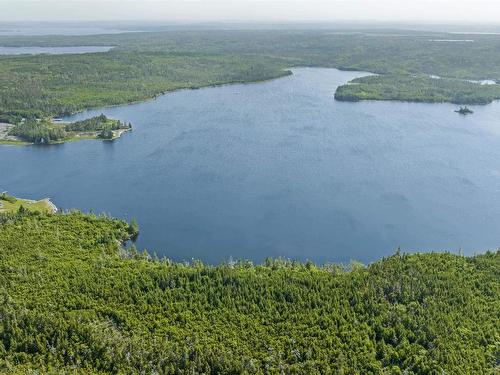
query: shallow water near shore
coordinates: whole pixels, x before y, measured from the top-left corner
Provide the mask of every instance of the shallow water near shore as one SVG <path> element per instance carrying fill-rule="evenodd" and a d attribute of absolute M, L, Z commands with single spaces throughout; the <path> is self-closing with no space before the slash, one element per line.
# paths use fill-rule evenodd
<path fill-rule="evenodd" d="M 282 256 L 302 260 L 309 259 L 318 262 L 358 260 L 368 262 L 393 253 L 398 246 L 407 251 L 447 250 L 455 252 L 462 248 L 467 255 L 500 246 L 500 103 L 473 107 L 475 113 L 469 117 L 456 114 L 454 105 L 387 102 L 342 103 L 334 100 L 333 95 L 337 86 L 364 74 L 330 69 L 300 68 L 291 76 L 263 83 L 178 91 L 147 102 L 82 112 L 67 119 L 78 120 L 102 113 L 133 124 L 135 129 L 114 142 L 84 141 L 52 146 L 0 147 L 1 174 L 0 189 L 15 195 L 37 199 L 48 197 L 59 207 L 103 212 L 125 219 L 136 218 L 142 230 L 136 246 L 176 260 L 200 259 L 210 263 L 243 258 L 260 262 L 266 257 Z"/>

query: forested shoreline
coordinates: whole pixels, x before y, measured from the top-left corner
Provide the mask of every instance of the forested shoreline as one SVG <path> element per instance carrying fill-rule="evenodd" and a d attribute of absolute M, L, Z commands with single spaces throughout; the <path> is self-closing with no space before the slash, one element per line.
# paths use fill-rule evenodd
<path fill-rule="evenodd" d="M 457 104 L 472 104 L 481 105 L 488 104 L 495 100 L 500 99 L 500 85 L 496 84 L 488 85 L 482 85 L 478 83 L 469 82 L 465 80 L 441 78 L 433 78 L 428 76 L 408 75 L 378 75 L 358 78 L 351 81 L 347 84 L 337 88 L 334 99 L 342 101 L 383 100 L 392 100 L 412 102 L 442 103 L 447 102 Z"/>
<path fill-rule="evenodd" d="M 370 72 L 380 74 L 380 78 L 367 78 L 358 84 L 341 87 L 336 95 L 339 100 L 362 100 L 366 99 L 455 102 L 462 104 L 484 104 L 500 98 L 499 84 L 489 86 L 463 82 L 459 80 L 485 80 L 500 81 L 500 35 L 475 35 L 472 44 L 435 42 L 450 36 L 445 33 L 392 30 L 300 31 L 246 31 L 242 30 L 222 31 L 210 30 L 132 33 L 109 35 L 79 36 L 0 37 L 0 46 L 49 46 L 110 45 L 115 46 L 110 52 L 69 55 L 0 56 L 0 121 L 16 123 L 23 118 L 40 118 L 65 115 L 89 108 L 128 103 L 153 98 L 165 92 L 183 88 L 196 88 L 229 83 L 255 82 L 287 75 L 290 67 L 311 66 Z M 446 77 L 440 80 L 427 78 L 431 75 Z"/>
<path fill-rule="evenodd" d="M 112 140 L 120 136 L 122 131 L 128 131 L 132 129 L 131 123 L 126 124 L 118 120 L 110 119 L 102 114 L 91 118 L 71 123 L 55 123 L 51 120 L 47 119 L 25 119 L 11 128 L 7 134 L 11 138 L 15 136 L 19 144 L 49 144 L 60 143 L 82 139 L 93 139 Z M 9 144 L 16 144 L 16 142 L 9 138 Z"/>
<path fill-rule="evenodd" d="M 498 369 L 500 290 L 500 252 L 467 257 L 445 253 L 411 254 L 398 253 L 367 266 L 356 263 L 349 265 L 303 263 L 280 259 L 269 259 L 262 265 L 239 261 L 213 266 L 198 262 L 176 263 L 131 249 L 125 250 L 120 243 L 132 236 L 137 228 L 119 220 L 76 212 L 56 215 L 23 212 L 0 215 L 0 315 L 0 370 L 5 373 L 49 372 L 94 373 L 247 373 L 442 374 L 494 374 Z"/>
<path fill-rule="evenodd" d="M 91 374 L 430 374 L 499 374 L 500 362 L 500 250 L 467 257 L 459 253 L 407 253 L 397 250 L 394 254 L 367 265 L 354 261 L 348 264 L 301 262 L 292 259 L 270 258 L 260 265 L 244 259 L 214 265 L 195 260 L 180 262 L 158 257 L 153 250 L 137 249 L 130 241 L 140 233 L 137 223 L 77 211 L 57 212 L 49 200 L 33 201 L 18 199 L 3 193 L 0 198 L 0 372 L 8 374 L 52 373 Z M 466 81 L 489 79 L 500 83 L 500 35 L 476 35 L 471 43 L 442 43 L 447 33 L 380 30 L 209 31 L 180 31 L 81 36 L 0 37 L 1 46 L 30 46 L 113 45 L 110 52 L 70 55 L 0 56 L 0 121 L 9 142 L 48 144 L 77 139 L 113 139 L 119 132 L 132 129 L 130 125 L 103 115 L 72 123 L 57 123 L 54 118 L 89 108 L 128 103 L 153 98 L 168 91 L 240 82 L 254 82 L 285 76 L 291 67 L 308 66 L 377 73 L 340 86 L 335 96 L 338 100 L 396 100 L 484 104 L 500 98 L 499 84 L 482 85 Z"/>

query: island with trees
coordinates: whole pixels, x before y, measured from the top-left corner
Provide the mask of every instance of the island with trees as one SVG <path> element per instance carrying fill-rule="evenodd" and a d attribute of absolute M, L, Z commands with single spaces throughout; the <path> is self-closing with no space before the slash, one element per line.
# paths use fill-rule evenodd
<path fill-rule="evenodd" d="M 467 115 L 472 114 L 475 112 L 466 106 L 463 107 L 461 107 L 457 110 L 455 112 L 460 114 L 463 115 Z"/>
<path fill-rule="evenodd" d="M 483 85 L 465 80 L 441 78 L 437 79 L 424 75 L 404 75 L 400 74 L 396 75 L 386 74 L 388 75 L 373 75 L 355 79 L 344 85 L 338 87 L 335 93 L 335 99 L 341 101 L 384 100 L 391 100 L 415 102 L 420 102 L 466 104 L 487 104 L 500 98 L 500 85 L 495 84 L 489 85 Z"/>
<path fill-rule="evenodd" d="M 55 122 L 50 119 L 42 119 L 22 120 L 18 124 L 11 126 L 5 134 L 3 139 L 5 143 L 14 144 L 53 144 L 86 139 L 92 139 L 113 140 L 121 136 L 123 133 L 132 129 L 131 123 L 126 124 L 118 120 L 110 119 L 101 113 L 101 115 L 88 119 L 71 123 L 63 123 Z"/>

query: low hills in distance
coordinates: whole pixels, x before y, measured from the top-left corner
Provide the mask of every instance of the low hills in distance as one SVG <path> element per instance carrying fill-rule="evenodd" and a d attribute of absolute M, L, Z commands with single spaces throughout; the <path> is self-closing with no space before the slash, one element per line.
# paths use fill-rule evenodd
<path fill-rule="evenodd" d="M 107 216 L 58 210 L 49 199 L 35 200 L 17 198 L 6 193 L 0 194 L 0 373 L 11 374 L 357 374 L 498 374 L 500 367 L 500 250 L 467 257 L 449 253 L 397 253 L 367 265 L 354 261 L 349 264 L 323 264 L 268 258 L 260 265 L 244 259 L 213 265 L 196 260 L 177 262 L 157 256 L 130 243 L 139 234 L 139 225 Z M 0 47 L 113 47 L 107 52 L 77 54 L 0 55 L 0 144 L 51 144 L 82 139 L 112 140 L 133 127 L 103 115 L 68 124 L 57 118 L 86 109 L 141 101 L 177 89 L 261 81 L 290 75 L 293 67 L 322 67 L 364 72 L 368 75 L 340 86 L 332 96 L 341 101 L 390 100 L 477 105 L 500 99 L 500 34 L 461 35 L 432 31 L 384 30 L 178 30 L 78 36 L 0 36 Z M 453 115 L 473 113 L 466 105 Z M 32 148 L 9 150 L 21 153 Z M 31 186 L 20 177 L 21 185 Z"/>

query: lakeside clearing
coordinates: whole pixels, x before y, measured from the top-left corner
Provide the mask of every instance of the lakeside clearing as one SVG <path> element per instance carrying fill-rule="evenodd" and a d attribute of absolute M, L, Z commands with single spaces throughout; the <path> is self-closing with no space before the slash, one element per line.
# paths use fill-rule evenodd
<path fill-rule="evenodd" d="M 51 198 L 47 198 L 39 200 L 23 199 L 7 195 L 5 192 L 0 195 L 0 213 L 15 213 L 19 211 L 22 206 L 26 210 L 52 214 L 56 213 L 58 210 L 55 204 L 49 200 Z"/>

